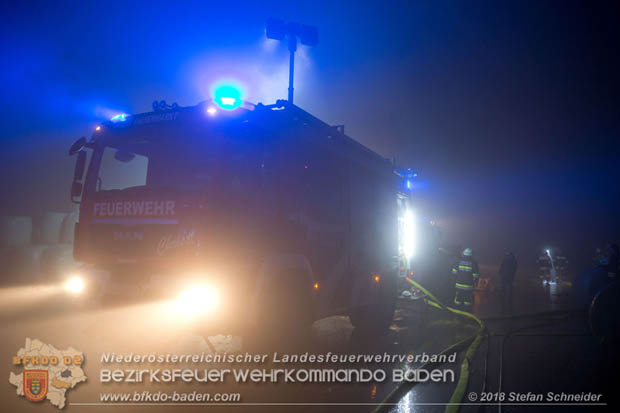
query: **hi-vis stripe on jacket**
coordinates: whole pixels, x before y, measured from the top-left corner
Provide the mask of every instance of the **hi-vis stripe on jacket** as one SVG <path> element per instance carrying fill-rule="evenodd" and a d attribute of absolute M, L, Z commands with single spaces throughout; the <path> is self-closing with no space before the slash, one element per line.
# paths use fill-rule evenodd
<path fill-rule="evenodd" d="M 452 273 L 456 276 L 455 285 L 456 289 L 464 290 L 468 291 L 473 290 L 479 276 L 478 264 L 474 260 L 468 259 L 463 258 L 453 266 Z"/>

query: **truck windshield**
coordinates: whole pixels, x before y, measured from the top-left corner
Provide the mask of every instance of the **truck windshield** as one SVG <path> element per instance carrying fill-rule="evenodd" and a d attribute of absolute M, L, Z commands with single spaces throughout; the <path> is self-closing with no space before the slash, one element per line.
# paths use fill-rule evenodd
<path fill-rule="evenodd" d="M 120 190 L 133 187 L 145 186 L 147 181 L 147 175 L 149 159 L 147 156 L 139 155 L 135 155 L 132 160 L 123 162 L 114 158 L 119 149 L 110 147 L 106 147 L 103 152 L 99 174 L 98 190 L 111 190 L 118 189 Z"/>
<path fill-rule="evenodd" d="M 101 156 L 101 161 L 97 176 L 96 191 L 127 190 L 141 188 L 209 192 L 226 188 L 226 192 L 244 192 L 255 186 L 258 175 L 259 161 L 258 152 L 254 146 L 241 141 L 233 139 L 217 142 L 207 139 L 194 139 L 176 140 L 165 139 L 161 140 L 138 140 L 104 147 Z"/>

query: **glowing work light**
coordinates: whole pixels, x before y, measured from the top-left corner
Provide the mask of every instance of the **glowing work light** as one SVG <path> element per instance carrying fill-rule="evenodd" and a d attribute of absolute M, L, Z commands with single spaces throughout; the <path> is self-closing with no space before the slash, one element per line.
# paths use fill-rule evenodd
<path fill-rule="evenodd" d="M 232 110 L 237 108 L 241 106 L 243 102 L 242 99 L 242 94 L 240 89 L 234 86 L 230 85 L 222 85 L 215 89 L 213 101 L 221 108 L 227 110 Z"/>
<path fill-rule="evenodd" d="M 403 220 L 404 237 L 403 240 L 403 251 L 405 256 L 408 260 L 412 258 L 415 252 L 416 243 L 415 224 L 415 218 L 411 210 L 407 210 L 404 215 Z"/>

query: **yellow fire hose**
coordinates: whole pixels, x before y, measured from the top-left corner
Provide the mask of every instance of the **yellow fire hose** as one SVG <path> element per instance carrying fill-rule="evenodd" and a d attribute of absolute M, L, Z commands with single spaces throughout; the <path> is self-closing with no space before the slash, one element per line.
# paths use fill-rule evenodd
<path fill-rule="evenodd" d="M 443 355 L 455 351 L 459 351 L 469 345 L 466 353 L 461 365 L 461 371 L 457 385 L 448 405 L 446 407 L 446 413 L 457 413 L 468 385 L 469 375 L 469 366 L 475 353 L 486 334 L 485 324 L 480 319 L 473 314 L 446 306 L 442 303 L 430 292 L 417 282 L 407 277 L 406 280 L 421 291 L 428 299 L 427 303 L 432 306 L 465 317 L 474 321 L 478 324 L 479 328 L 478 332 L 450 346 L 442 351 L 439 355 Z M 398 384 L 396 388 L 386 396 L 380 405 L 373 412 L 380 412 L 397 401 L 404 392 L 407 391 L 417 383 L 405 381 Z M 418 368 L 426 368 L 436 364 L 437 365 L 442 364 L 439 362 L 428 362 Z"/>
<path fill-rule="evenodd" d="M 461 372 L 455 389 L 445 410 L 446 413 L 456 413 L 459 409 L 468 385 L 470 371 L 469 367 L 478 348 L 485 337 L 496 336 L 506 337 L 510 335 L 537 336 L 544 335 L 539 333 L 522 333 L 523 330 L 539 327 L 541 325 L 522 327 L 506 334 L 489 334 L 483 321 L 495 321 L 525 319 L 536 317 L 555 317 L 564 318 L 568 316 L 579 314 L 583 315 L 584 311 L 578 309 L 554 311 L 505 316 L 496 316 L 480 318 L 470 313 L 449 307 L 440 302 L 436 297 L 417 282 L 407 277 L 406 280 L 421 291 L 427 298 L 426 303 L 431 306 L 440 309 L 459 315 L 476 322 L 480 329 L 476 333 L 443 350 L 439 355 L 443 355 L 463 349 L 468 346 L 465 356 L 461 364 Z M 373 412 L 380 412 L 392 407 L 408 390 L 418 383 L 405 381 L 398 384 L 395 389 L 390 392 L 378 407 Z M 545 336 L 574 336 L 579 334 L 565 333 L 546 333 Z M 426 368 L 443 364 L 442 362 L 428 362 L 418 368 Z M 500 364 L 500 389 L 501 387 L 501 362 Z"/>
<path fill-rule="evenodd" d="M 462 401 L 467 388 L 469 377 L 469 366 L 486 333 L 485 325 L 478 317 L 471 313 L 445 306 L 431 293 L 418 283 L 409 278 L 406 278 L 410 283 L 422 291 L 430 300 L 428 304 L 437 308 L 449 311 L 453 313 L 470 319 L 474 321 L 478 324 L 479 328 L 478 332 L 470 337 L 474 339 L 470 345 L 461 364 L 461 371 L 457 385 L 453 393 L 449 403 L 446 407 L 446 413 L 456 413 L 459 409 L 459 405 Z"/>

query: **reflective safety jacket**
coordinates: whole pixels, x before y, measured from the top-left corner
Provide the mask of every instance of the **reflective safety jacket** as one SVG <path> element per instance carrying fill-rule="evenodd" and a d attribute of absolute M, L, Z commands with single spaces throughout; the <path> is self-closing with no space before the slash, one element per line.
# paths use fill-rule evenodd
<path fill-rule="evenodd" d="M 476 261 L 468 257 L 463 257 L 452 267 L 452 274 L 456 276 L 455 283 L 455 288 L 460 290 L 473 291 L 474 287 L 478 280 L 479 274 L 478 265 Z"/>

